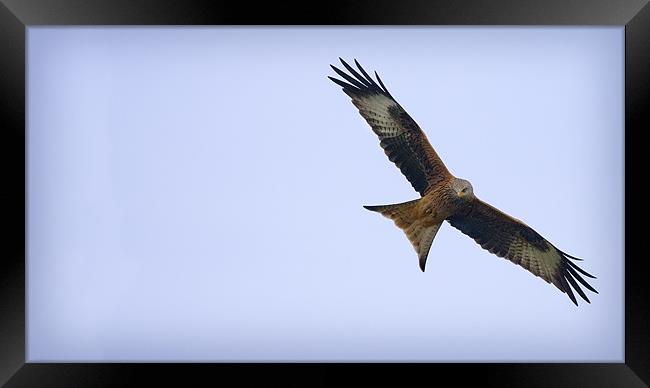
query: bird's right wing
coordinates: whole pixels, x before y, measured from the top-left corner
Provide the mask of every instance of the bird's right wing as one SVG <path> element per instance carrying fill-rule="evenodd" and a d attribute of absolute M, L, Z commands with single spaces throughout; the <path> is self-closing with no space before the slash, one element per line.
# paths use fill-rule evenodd
<path fill-rule="evenodd" d="M 576 280 L 592 292 L 598 292 L 579 275 L 595 278 L 580 268 L 569 259 L 580 260 L 559 250 L 530 227 L 484 202 L 475 197 L 468 211 L 451 216 L 447 219 L 450 224 L 476 241 L 481 247 L 498 256 L 506 258 L 514 263 L 519 265 L 549 283 L 553 283 L 560 291 L 567 293 L 573 303 L 578 305 L 571 287 L 585 300 L 590 301 L 576 282 Z"/>
<path fill-rule="evenodd" d="M 329 77 L 335 83 L 343 87 L 343 91 L 352 98 L 353 104 L 358 108 L 360 113 L 380 139 L 380 145 L 384 150 L 390 160 L 395 163 L 411 184 L 415 190 L 423 196 L 429 189 L 450 178 L 450 173 L 432 147 L 424 133 L 417 124 L 390 94 L 376 73 L 378 84 L 369 76 L 355 59 L 355 63 L 361 74 L 341 59 L 342 63 L 352 76 L 333 66 L 334 71 L 348 82 Z"/>

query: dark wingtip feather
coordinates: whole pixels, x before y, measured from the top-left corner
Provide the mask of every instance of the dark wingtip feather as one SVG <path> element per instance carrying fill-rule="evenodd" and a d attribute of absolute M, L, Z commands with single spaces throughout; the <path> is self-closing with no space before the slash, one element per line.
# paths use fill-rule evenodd
<path fill-rule="evenodd" d="M 570 255 L 563 251 L 559 249 L 553 245 L 554 248 L 562 255 L 567 257 L 568 258 L 578 261 L 584 261 L 583 259 Z"/>
<path fill-rule="evenodd" d="M 328 78 L 338 85 L 344 88 L 344 90 L 356 90 L 357 88 L 340 80 L 330 76 L 328 76 Z"/>
<path fill-rule="evenodd" d="M 585 287 L 589 290 L 597 294 L 598 294 L 598 291 L 596 290 L 583 279 L 572 267 L 569 266 L 565 268 L 569 273 Z"/>
<path fill-rule="evenodd" d="M 374 72 L 377 79 L 384 92 L 390 97 L 392 98 L 392 95 L 390 94 L 385 86 L 382 81 L 377 72 L 376 71 Z"/>
<path fill-rule="evenodd" d="M 347 68 L 349 68 L 350 67 L 348 63 L 340 57 L 339 58 L 340 62 Z"/>
<path fill-rule="evenodd" d="M 357 60 L 358 59 L 354 59 L 355 64 L 359 70 L 363 75 L 372 85 L 372 86 L 377 88 L 378 90 L 379 88 L 379 87 L 376 82 L 372 79 L 372 77 L 368 75 L 368 74 L 363 68 Z"/>
<path fill-rule="evenodd" d="M 330 67 L 347 82 L 345 85 L 340 80 L 336 80 L 330 77 L 333 81 L 347 89 L 348 91 L 352 91 L 356 94 L 362 93 L 380 93 L 394 100 L 395 100 L 386 87 L 376 71 L 374 73 L 378 83 L 365 71 L 356 58 L 353 60 L 360 72 L 358 72 L 343 59 L 339 56 L 339 60 L 344 67 L 349 71 L 350 75 L 330 63 Z"/>
<path fill-rule="evenodd" d="M 565 277 L 568 281 L 570 284 L 583 299 L 589 303 L 590 303 L 590 301 L 584 292 L 579 286 L 573 278 L 570 273 L 565 273 Z"/>
<path fill-rule="evenodd" d="M 564 252 L 562 252 L 563 254 L 569 258 L 570 258 L 577 261 L 583 261 L 583 259 L 575 257 L 576 256 L 572 256 Z"/>
<path fill-rule="evenodd" d="M 357 71 L 344 61 L 342 62 L 346 69 L 359 81 L 367 88 L 372 88 L 373 85 L 360 74 Z"/>
<path fill-rule="evenodd" d="M 578 305 L 574 295 L 563 273 L 559 273 L 555 280 L 556 280 L 557 283 L 554 282 L 557 288 L 562 292 L 567 294 L 572 301 L 576 306 Z"/>
<path fill-rule="evenodd" d="M 588 273 L 579 267 L 575 264 L 568 260 L 566 260 L 566 263 L 574 269 L 586 276 L 593 279 L 597 279 L 596 278 L 595 276 Z"/>
<path fill-rule="evenodd" d="M 578 295 L 588 303 L 592 303 L 591 302 L 581 287 L 580 284 L 590 291 L 598 294 L 597 290 L 590 285 L 580 274 L 581 273 L 590 278 L 597 278 L 583 270 L 570 260 L 571 256 L 570 256 L 556 248 L 562 259 L 557 278 L 561 286 L 560 290 L 567 293 L 576 306 L 577 302 L 572 290 L 575 290 Z"/>
<path fill-rule="evenodd" d="M 568 283 L 566 279 L 562 274 L 561 276 L 561 282 L 563 286 L 564 290 L 575 305 L 578 306 L 577 300 L 576 299 L 571 288 Z"/>
<path fill-rule="evenodd" d="M 351 84 L 360 89 L 363 89 L 367 86 L 344 72 L 336 67 L 332 65 L 331 66 L 332 68 L 338 75 L 342 77 Z"/>

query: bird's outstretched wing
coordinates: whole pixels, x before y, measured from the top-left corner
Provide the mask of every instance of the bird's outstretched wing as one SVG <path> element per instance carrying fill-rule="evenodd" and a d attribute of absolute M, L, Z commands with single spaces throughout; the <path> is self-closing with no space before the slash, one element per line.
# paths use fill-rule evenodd
<path fill-rule="evenodd" d="M 596 278 L 580 268 L 569 259 L 580 260 L 561 251 L 524 223 L 511 217 L 486 203 L 478 199 L 474 199 L 470 208 L 461 214 L 453 215 L 447 219 L 451 225 L 472 238 L 483 248 L 496 255 L 507 259 L 521 266 L 547 282 L 555 285 L 558 289 L 567 294 L 574 304 L 578 305 L 572 288 L 586 301 L 591 303 L 577 282 L 594 293 L 598 292 L 582 278 L 580 274 L 590 278 Z"/>
<path fill-rule="evenodd" d="M 331 77 L 327 77 L 337 84 L 343 87 L 343 91 L 352 98 L 353 104 L 358 108 L 360 113 L 380 139 L 380 144 L 391 161 L 395 163 L 416 190 L 423 196 L 428 190 L 449 178 L 450 174 L 445 166 L 430 144 L 426 136 L 417 124 L 389 93 L 376 72 L 377 84 L 355 60 L 356 65 L 361 74 L 355 70 L 344 61 L 340 59 L 344 67 L 349 71 L 350 75 L 333 66 L 334 71 L 348 82 Z"/>

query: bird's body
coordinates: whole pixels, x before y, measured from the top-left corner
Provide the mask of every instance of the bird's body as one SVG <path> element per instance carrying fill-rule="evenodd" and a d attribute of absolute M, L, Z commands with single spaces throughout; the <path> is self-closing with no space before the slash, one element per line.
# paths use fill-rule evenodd
<path fill-rule="evenodd" d="M 419 204 L 418 209 L 421 216 L 429 219 L 433 222 L 438 223 L 444 221 L 445 219 L 468 205 L 467 201 L 460 198 L 452 187 L 452 183 L 455 178 L 446 179 L 440 182 L 429 190 L 418 202 Z"/>
<path fill-rule="evenodd" d="M 342 63 L 352 76 L 332 66 L 336 73 L 348 82 L 330 77 L 350 97 L 362 116 L 380 139 L 380 145 L 390 160 L 395 163 L 422 198 L 391 205 L 363 206 L 369 210 L 376 211 L 393 220 L 398 227 L 403 230 L 418 254 L 420 268 L 424 271 L 430 247 L 444 220 L 476 241 L 481 247 L 498 256 L 503 257 L 523 267 L 565 293 L 577 304 L 572 288 L 585 300 L 590 302 L 577 282 L 592 291 L 597 292 L 579 274 L 594 278 L 568 259 L 580 260 L 561 251 L 523 222 L 504 213 L 477 198 L 470 183 L 451 174 L 435 151 L 418 125 L 391 95 L 375 71 L 377 84 L 355 60 L 357 67 L 361 74 L 341 59 Z"/>

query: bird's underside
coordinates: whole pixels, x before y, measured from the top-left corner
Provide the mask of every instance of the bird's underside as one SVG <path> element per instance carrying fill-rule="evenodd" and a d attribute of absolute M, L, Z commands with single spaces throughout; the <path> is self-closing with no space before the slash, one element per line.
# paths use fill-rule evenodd
<path fill-rule="evenodd" d="M 454 177 L 448 170 L 429 142 L 425 134 L 416 123 L 391 95 L 375 71 L 376 81 L 355 61 L 358 71 L 341 59 L 341 63 L 350 74 L 332 66 L 335 72 L 345 80 L 329 77 L 332 81 L 341 86 L 380 140 L 380 145 L 388 157 L 403 173 L 422 198 L 398 204 L 373 206 L 363 206 L 367 209 L 378 212 L 394 221 L 396 225 L 404 231 L 417 253 L 421 270 L 424 271 L 429 250 L 440 226 L 445 221 L 473 239 L 483 248 L 496 255 L 507 259 L 546 281 L 553 284 L 577 305 L 573 290 L 586 301 L 590 302 L 580 285 L 593 292 L 598 293 L 582 276 L 596 278 L 577 266 L 573 261 L 580 260 L 561 251 L 527 225 L 482 201 L 475 196 L 471 185 L 468 181 Z"/>

